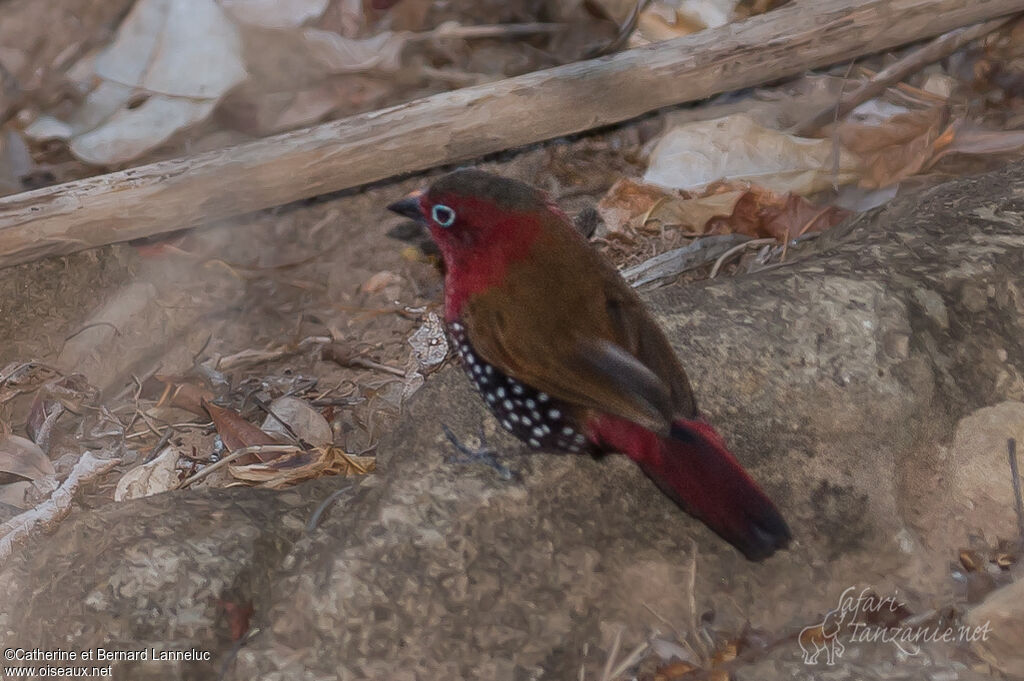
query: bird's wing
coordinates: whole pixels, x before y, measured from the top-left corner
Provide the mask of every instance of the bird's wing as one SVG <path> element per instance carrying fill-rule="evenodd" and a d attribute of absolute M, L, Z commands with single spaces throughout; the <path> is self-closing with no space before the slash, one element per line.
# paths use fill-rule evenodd
<path fill-rule="evenodd" d="M 604 281 L 607 313 L 619 343 L 668 386 L 674 417 L 696 418 L 698 412 L 695 397 L 686 374 L 665 335 L 646 309 L 637 295 L 616 273 L 614 279 L 606 277 Z"/>
<path fill-rule="evenodd" d="M 613 339 L 616 334 L 606 313 L 588 314 L 586 310 L 572 309 L 565 315 L 543 315 L 515 309 L 515 302 L 494 305 L 480 300 L 470 302 L 463 320 L 469 340 L 477 354 L 501 371 L 525 384 L 577 407 L 620 416 L 659 433 L 667 433 L 676 414 L 670 386 L 631 352 Z M 583 324 L 566 320 L 591 319 Z"/>

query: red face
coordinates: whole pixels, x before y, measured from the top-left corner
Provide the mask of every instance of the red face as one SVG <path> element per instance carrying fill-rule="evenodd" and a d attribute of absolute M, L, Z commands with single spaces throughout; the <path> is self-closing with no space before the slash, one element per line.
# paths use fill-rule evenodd
<path fill-rule="evenodd" d="M 541 214 L 536 210 L 517 210 L 508 206 L 503 207 L 490 197 L 468 195 L 449 190 L 439 190 L 435 187 L 426 192 L 417 192 L 387 207 L 393 211 L 416 220 L 428 228 L 444 259 L 446 275 L 446 308 L 450 318 L 458 317 L 462 305 L 468 297 L 500 281 L 511 264 L 526 257 L 541 229 Z"/>

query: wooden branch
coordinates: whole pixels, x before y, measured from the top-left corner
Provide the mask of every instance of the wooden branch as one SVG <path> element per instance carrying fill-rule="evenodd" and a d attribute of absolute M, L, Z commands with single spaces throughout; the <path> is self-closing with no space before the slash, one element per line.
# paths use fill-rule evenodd
<path fill-rule="evenodd" d="M 9 558 L 17 544 L 37 532 L 52 527 L 70 512 L 72 501 L 78 489 L 84 484 L 106 473 L 121 463 L 121 459 L 100 459 L 87 450 L 75 465 L 68 477 L 52 494 L 50 498 L 44 501 L 34 508 L 20 514 L 0 525 L 0 565 Z"/>
<path fill-rule="evenodd" d="M 826 108 L 794 127 L 792 133 L 807 137 L 832 122 L 843 118 L 851 111 L 861 104 L 881 94 L 889 87 L 918 72 L 925 67 L 951 54 L 965 45 L 992 32 L 1003 26 L 1016 17 L 1002 17 L 972 26 L 951 31 L 916 49 L 877 73 L 856 90 L 843 96 L 837 104 Z"/>
<path fill-rule="evenodd" d="M 165 232 L 442 165 L 626 120 L 656 109 L 797 74 L 1019 11 L 1022 0 L 799 0 L 780 9 L 731 25 L 589 61 L 579 62 L 488 84 L 445 93 L 400 105 L 194 157 L 151 164 L 0 199 L 0 267 Z"/>

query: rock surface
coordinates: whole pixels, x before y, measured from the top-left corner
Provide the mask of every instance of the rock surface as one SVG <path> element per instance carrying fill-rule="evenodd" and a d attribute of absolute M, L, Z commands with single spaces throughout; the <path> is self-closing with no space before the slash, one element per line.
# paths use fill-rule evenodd
<path fill-rule="evenodd" d="M 323 480 L 280 493 L 243 490 L 166 494 L 81 514 L 0 573 L 0 635 L 7 646 L 207 648 L 211 663 L 116 664 L 114 678 L 213 678 L 232 647 L 220 601 L 253 603 L 259 632 L 238 652 L 226 679 L 545 679 L 600 678 L 612 640 L 621 631 L 620 650 L 629 651 L 656 629 L 685 628 L 694 616 L 713 610 L 716 629 L 738 633 L 746 623 L 781 634 L 815 623 L 849 585 L 871 585 L 879 594 L 899 590 L 914 608 L 927 609 L 948 582 L 947 564 L 970 534 L 998 535 L 1013 527 L 1013 507 L 1000 508 L 989 474 L 975 475 L 1006 456 L 957 433 L 957 422 L 984 423 L 994 443 L 1020 429 L 977 412 L 996 405 L 1017 414 L 1024 405 L 1024 291 L 1024 164 L 985 176 L 960 180 L 896 202 L 828 233 L 784 266 L 751 275 L 646 293 L 690 373 L 704 410 L 786 513 L 798 541 L 791 551 L 753 565 L 677 509 L 625 459 L 530 455 L 497 431 L 457 367 L 429 379 L 388 441 L 381 444 L 378 474 L 352 486 L 311 534 L 301 529 L 318 502 L 343 482 Z M 481 424 L 519 478 L 507 482 L 489 467 L 449 463 L 441 422 L 467 438 Z M 781 646 L 756 678 L 789 678 L 806 671 L 796 644 Z M 695 590 L 689 588 L 691 564 L 696 566 Z"/>
<path fill-rule="evenodd" d="M 992 592 L 983 602 L 971 610 L 967 618 L 968 624 L 974 627 L 983 628 L 987 635 L 983 635 L 973 644 L 980 656 L 1010 678 L 1024 679 L 1024 591 L 1024 579 Z"/>

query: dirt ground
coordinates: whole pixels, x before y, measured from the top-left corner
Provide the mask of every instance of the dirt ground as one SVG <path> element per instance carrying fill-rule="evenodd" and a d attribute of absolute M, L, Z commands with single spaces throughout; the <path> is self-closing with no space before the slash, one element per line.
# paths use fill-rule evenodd
<path fill-rule="evenodd" d="M 330 428 L 333 447 L 371 466 L 378 440 L 395 429 L 404 405 L 441 365 L 425 361 L 416 337 L 440 338 L 435 324 L 443 291 L 436 260 L 413 243 L 409 223 L 384 207 L 447 169 L 287 205 L 150 241 L 118 245 L 14 267 L 0 273 L 0 435 L 38 431 L 55 399 L 67 410 L 45 437 L 45 453 L 63 478 L 86 449 L 120 457 L 120 464 L 78 494 L 73 512 L 112 505 L 122 476 L 155 458 L 168 443 L 182 453 L 175 480 L 191 475 L 229 449 L 221 432 L 202 411 L 167 396 L 186 384 L 254 423 L 262 422 L 268 401 L 293 394 L 314 407 Z M 302 124 L 369 110 L 446 90 L 575 60 L 615 37 L 615 25 L 581 2 L 433 2 L 407 0 L 353 30 L 349 8 L 370 3 L 333 2 L 316 26 L 365 38 L 381 28 L 420 31 L 454 19 L 464 24 L 571 20 L 575 27 L 555 42 L 486 40 L 471 46 L 440 41 L 411 49 L 407 66 L 391 74 L 359 73 L 333 78 L 328 86 L 341 102 Z M 690 242 L 693 234 L 663 226 L 641 231 L 607 231 L 594 209 L 619 179 L 642 176 L 652 144 L 666 128 L 686 120 L 711 117 L 712 104 L 721 115 L 749 108 L 748 92 L 697 105 L 682 106 L 616 127 L 495 155 L 474 165 L 541 186 L 583 227 L 598 227 L 595 244 L 619 266 L 632 266 Z M 0 110 L 20 97 L 25 111 L 68 110 L 76 103 L 58 76 L 77 57 L 107 42 L 132 3 L 127 0 L 71 0 L 55 5 L 24 0 L 0 0 L 0 65 L 15 76 L 16 89 L 4 82 Z M 231 94 L 212 118 L 176 136 L 128 165 L 185 155 L 277 132 L 275 117 L 260 108 L 288 83 L 289 67 L 269 59 L 258 63 L 259 79 Z M 85 165 L 57 143 L 34 148 L 34 179 L 49 185 L 117 168 Z M 17 514 L 14 496 L 37 502 L 44 493 L 0 475 L 0 523 Z M 928 165 L 929 177 L 905 179 L 901 191 L 932 184 L 943 176 L 992 168 L 998 161 L 986 158 L 957 166 Z M 759 102 L 779 102 L 781 121 L 814 107 L 785 94 L 787 83 Z M 840 78 L 834 75 L 815 101 L 834 101 Z M 196 483 L 195 487 L 239 484 L 223 473 Z M 675 283 L 709 276 L 705 268 L 672 279 Z M 83 377 L 69 388 L 53 385 L 70 374 Z M 31 61 L 9 61 L 11 52 L 31 55 Z M 742 261 L 745 268 L 756 256 L 752 250 Z M 45 41 L 35 26 L 49 26 Z"/>

